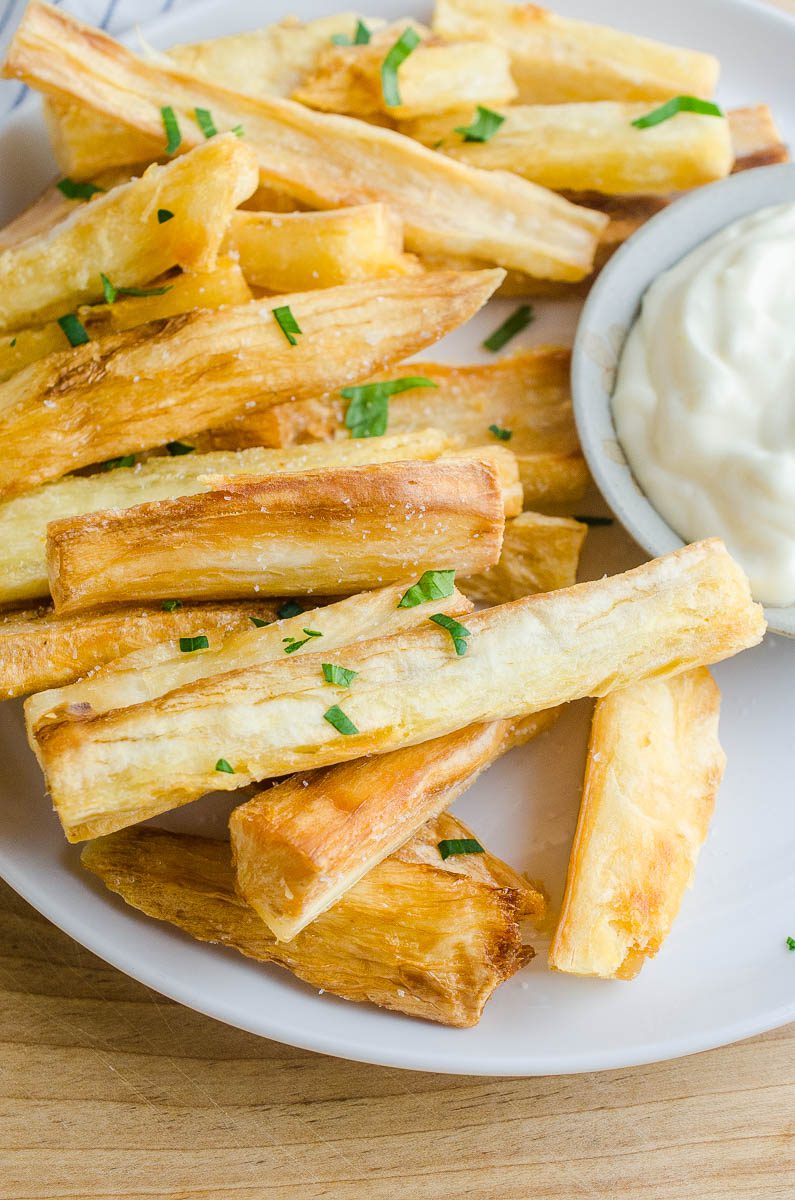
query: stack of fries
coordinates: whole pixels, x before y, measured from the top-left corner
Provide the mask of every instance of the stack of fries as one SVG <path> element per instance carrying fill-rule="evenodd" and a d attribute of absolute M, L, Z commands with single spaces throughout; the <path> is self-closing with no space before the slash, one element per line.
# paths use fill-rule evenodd
<path fill-rule="evenodd" d="M 724 763 L 717 737 L 719 696 L 706 667 L 760 641 L 765 624 L 743 574 L 719 541 L 703 542 L 619 576 L 575 584 L 587 522 L 572 517 L 589 481 L 571 417 L 566 349 L 546 346 L 466 368 L 405 360 L 468 321 L 496 291 L 577 293 L 620 241 L 678 191 L 787 154 L 764 105 L 723 116 L 709 100 L 718 72 L 713 58 L 494 0 L 438 0 L 432 30 L 410 19 L 389 24 L 348 13 L 139 56 L 58 10 L 31 2 L 10 48 L 4 72 L 42 91 L 62 179 L 0 233 L 0 690 L 25 700 L 27 731 L 68 841 L 87 843 L 81 861 L 136 909 L 264 962 L 278 963 L 321 990 L 459 1027 L 475 1024 L 494 989 L 531 959 L 525 921 L 549 922 L 546 896 L 445 811 L 494 760 L 547 730 L 567 701 L 598 696 L 570 874 L 549 961 L 559 971 L 626 979 L 661 945 L 696 866 Z M 139 825 L 208 793 L 268 782 L 231 812 L 227 843 Z M 533 316 L 526 305 L 485 343 L 495 353 Z"/>

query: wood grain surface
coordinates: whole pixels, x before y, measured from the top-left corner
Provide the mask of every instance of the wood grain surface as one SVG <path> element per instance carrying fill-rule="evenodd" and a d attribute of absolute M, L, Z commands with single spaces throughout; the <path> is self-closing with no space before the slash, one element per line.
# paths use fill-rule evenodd
<path fill-rule="evenodd" d="M 463 1196 L 492 1200 L 789 1200 L 795 1198 L 795 1025 L 737 1045 L 665 1064 L 575 1077 L 499 1080 L 410 1073 L 335 1060 L 253 1037 L 191 1012 L 128 979 L 77 945 L 0 883 L 0 1200 L 260 1200 L 435 1200 Z M 795 0 L 778 0 L 779 6 L 795 11 Z"/>

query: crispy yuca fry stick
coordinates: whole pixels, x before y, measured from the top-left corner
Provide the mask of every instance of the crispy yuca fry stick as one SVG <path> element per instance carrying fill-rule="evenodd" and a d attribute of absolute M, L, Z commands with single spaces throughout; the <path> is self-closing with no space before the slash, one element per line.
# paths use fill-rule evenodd
<path fill-rule="evenodd" d="M 462 1028 L 476 1024 L 493 989 L 533 958 L 533 948 L 522 944 L 519 920 L 539 914 L 544 900 L 522 877 L 488 853 L 441 860 L 436 845 L 443 838 L 472 837 L 470 829 L 445 813 L 346 893 L 340 902 L 289 943 L 279 943 L 257 915 L 236 892 L 229 843 L 146 828 L 131 830 L 93 842 L 83 850 L 82 864 L 133 907 L 185 930 L 195 938 L 232 947 L 250 958 L 283 966 L 315 987 L 353 1001 L 366 1001 L 407 1014 Z"/>
<path fill-rule="evenodd" d="M 121 454 L 133 453 L 234 419 L 252 402 L 261 407 L 356 382 L 428 345 L 472 316 L 500 283 L 501 271 L 465 275 L 456 273 L 426 274 L 295 294 L 223 309 L 185 314 L 109 336 L 29 365 L 0 386 L 0 438 L 5 450 L 0 462 L 0 499 L 71 471 Z M 272 315 L 273 307 L 288 305 L 303 330 L 295 346 L 289 343 Z"/>
<path fill-rule="evenodd" d="M 428 606 L 397 607 L 406 587 L 394 585 L 347 598 L 277 622 L 265 628 L 243 627 L 226 638 L 219 648 L 184 654 L 172 639 L 119 658 L 73 685 L 49 690 L 29 698 L 24 707 L 30 735 L 34 734 L 41 723 L 60 718 L 63 709 L 78 704 L 85 713 L 87 705 L 96 714 L 148 701 L 196 681 L 239 671 L 253 666 L 284 661 L 286 639 L 303 639 L 305 626 L 320 636 L 324 655 L 332 654 L 349 644 L 405 632 L 428 621 Z M 433 611 L 462 617 L 474 607 L 456 588 L 449 597 L 433 601 Z M 307 649 L 298 649 L 297 654 L 307 654 Z M 204 631 L 197 625 L 194 634 Z M 205 606 L 193 606 L 195 612 Z"/>
<path fill-rule="evenodd" d="M 695 544 L 619 576 L 529 598 L 467 616 L 468 653 L 457 657 L 448 634 L 430 623 L 403 635 L 348 647 L 343 665 L 359 674 L 350 690 L 320 682 L 324 655 L 313 653 L 276 666 L 257 667 L 183 688 L 151 702 L 99 715 L 65 713 L 38 731 L 37 746 L 53 800 L 68 838 L 75 841 L 164 812 L 216 788 L 230 790 L 260 779 L 331 764 L 428 740 L 480 721 L 528 715 L 586 695 L 601 695 L 646 678 L 674 674 L 730 656 L 760 640 L 766 627 L 761 607 L 752 602 L 747 579 L 718 539 Z M 323 715 L 336 703 L 359 732 L 343 736 Z M 220 776 L 214 765 L 222 754 L 236 774 Z"/>
<path fill-rule="evenodd" d="M 414 746 L 305 774 L 296 775 L 235 809 L 230 818 L 230 833 L 238 890 L 279 940 L 290 940 L 354 886 L 359 880 L 468 789 L 482 771 L 503 754 L 543 732 L 558 717 L 558 709 L 515 721 L 509 720 L 478 725 Z"/>
<path fill-rule="evenodd" d="M 198 308 L 213 309 L 226 305 L 241 305 L 253 298 L 238 264 L 229 259 L 219 259 L 217 268 L 211 271 L 170 276 L 160 281 L 169 289 L 162 295 L 123 298 L 110 305 L 80 306 L 77 311 L 77 316 L 92 339 Z M 0 344 L 0 381 L 6 380 L 25 366 L 50 354 L 62 352 L 69 346 L 68 339 L 56 321 L 45 325 L 19 330 L 11 340 L 5 339 Z"/>
<path fill-rule="evenodd" d="M 719 63 L 712 55 L 675 47 L 601 26 L 559 16 L 533 4 L 516 5 L 498 0 L 436 0 L 432 29 L 449 40 L 468 38 L 490 40 L 506 47 L 511 55 L 511 68 L 523 103 L 556 103 L 575 101 L 666 99 L 681 93 L 710 97 L 717 83 Z"/>
<path fill-rule="evenodd" d="M 488 41 L 445 44 L 433 39 L 428 43 L 430 32 L 411 20 L 404 20 L 390 25 L 373 36 L 368 45 L 339 45 L 328 42 L 320 51 L 315 64 L 293 93 L 292 98 L 318 110 L 367 117 L 378 114 L 397 121 L 477 104 L 489 105 L 510 103 L 517 95 L 506 50 Z M 398 73 L 400 104 L 388 106 L 382 93 L 381 66 L 386 54 L 405 29 L 410 27 L 423 36 L 423 41 L 401 65 Z"/>
<path fill-rule="evenodd" d="M 649 102 L 623 103 L 605 101 L 591 103 L 508 107 L 500 111 L 505 120 L 488 142 L 466 142 L 455 128 L 469 125 L 474 116 L 474 108 L 412 122 L 403 131 L 450 156 L 480 168 L 509 170 L 553 190 L 594 191 L 609 194 L 665 194 L 721 179 L 732 170 L 734 156 L 728 120 L 688 112 L 646 131 L 635 128 L 631 122 L 649 111 Z"/>
<path fill-rule="evenodd" d="M 788 150 L 776 125 L 769 107 L 764 104 L 732 110 L 727 114 L 730 127 L 735 158 L 734 170 L 738 171 L 754 167 L 788 161 Z"/>
<path fill-rule="evenodd" d="M 484 573 L 466 578 L 461 585 L 466 595 L 475 601 L 494 605 L 512 601 L 531 594 L 569 587 L 575 584 L 580 551 L 587 532 L 587 526 L 571 519 L 546 516 L 526 511 L 515 519 L 507 522 L 499 562 Z"/>
<path fill-rule="evenodd" d="M 106 509 L 120 509 L 210 490 L 209 475 L 256 475 L 297 472 L 390 461 L 436 459 L 440 457 L 474 455 L 493 466 L 500 481 L 506 516 L 516 516 L 522 509 L 522 494 L 515 460 L 507 447 L 495 445 L 467 451 L 455 450 L 456 440 L 433 429 L 413 433 L 292 447 L 281 450 L 252 448 L 238 452 L 219 452 L 150 458 L 131 469 L 125 468 L 83 476 L 66 476 L 0 504 L 0 603 L 15 603 L 49 596 L 46 557 L 46 538 L 48 522 Z"/>
<path fill-rule="evenodd" d="M 705 667 L 667 680 L 649 680 L 599 700 L 594 713 L 580 813 L 571 856 L 562 911 L 549 954 L 551 968 L 582 975 L 629 979 L 638 973 L 646 959 L 657 953 L 670 930 L 687 888 L 692 882 L 699 852 L 706 837 L 726 759 L 718 740 L 720 692 Z"/>
<path fill-rule="evenodd" d="M 505 521 L 501 490 L 495 471 L 481 461 L 449 460 L 433 462 L 407 461 L 315 472 L 216 479 L 211 492 L 138 506 L 122 511 L 107 510 L 51 523 L 47 531 L 47 561 L 51 592 L 57 612 L 72 612 L 102 604 L 153 600 L 169 592 L 194 599 L 249 598 L 253 596 L 346 595 L 436 569 L 456 569 L 466 576 L 486 569 L 498 561 Z"/>
<path fill-rule="evenodd" d="M 46 92 L 88 102 L 103 114 L 153 137 L 162 136 L 161 105 L 172 105 L 181 124 L 184 146 L 195 144 L 203 138 L 192 115 L 196 106 L 210 109 L 219 130 L 243 124 L 246 143 L 257 150 L 262 180 L 314 208 L 331 208 L 380 200 L 390 204 L 403 219 L 407 249 L 423 252 L 468 254 L 544 278 L 579 280 L 589 273 L 603 219 L 511 174 L 480 171 L 431 152 L 403 135 L 349 118 L 317 113 L 293 102 L 275 98 L 254 99 L 178 72 L 143 62 L 113 40 L 44 4 L 29 5 L 10 50 L 4 72 Z M 109 164 L 101 143 L 96 154 L 70 164 L 70 173 L 84 175 Z"/>
<path fill-rule="evenodd" d="M 67 685 L 81 676 L 110 661 L 169 639 L 173 646 L 180 637 L 204 632 L 213 648 L 227 635 L 239 629 L 246 631 L 252 627 L 251 617 L 268 621 L 276 620 L 276 607 L 273 603 L 242 602 L 225 604 L 186 604 L 170 612 L 159 605 L 149 607 L 125 606 L 101 613 L 82 614 L 78 617 L 60 616 L 45 608 L 0 614 L 0 698 L 10 698 Z"/>
<path fill-rule="evenodd" d="M 389 399 L 389 433 L 416 431 L 430 426 L 448 431 L 474 447 L 493 436 L 488 427 L 493 424 L 511 431 L 510 449 L 516 456 L 528 508 L 567 503 L 582 497 L 589 475 L 580 449 L 572 413 L 569 384 L 570 351 L 559 347 L 543 347 L 518 353 L 492 364 L 461 367 L 423 363 L 416 368 L 438 385 L 436 389 L 416 389 Z M 240 417 L 225 429 L 213 430 L 209 442 L 217 447 L 256 445 L 284 446 L 349 435 L 343 424 L 347 405 L 339 395 L 280 405 Z"/>
<path fill-rule="evenodd" d="M 103 295 L 102 272 L 118 287 L 143 285 L 175 265 L 194 270 L 212 269 L 233 208 L 256 189 L 257 173 L 253 153 L 237 138 L 231 135 L 211 141 L 170 164 L 150 167 L 141 178 L 119 186 L 76 212 L 50 231 L 0 253 L 0 327 L 11 330 L 62 315 L 81 303 L 100 300 Z M 161 225 L 156 212 L 162 207 L 174 212 L 174 218 Z"/>
<path fill-rule="evenodd" d="M 227 239 L 227 248 L 236 252 L 246 278 L 254 285 L 273 291 L 308 290 L 419 271 L 417 260 L 403 253 L 402 223 L 397 215 L 384 204 L 370 204 L 323 212 L 305 212 L 282 214 L 262 212 L 239 212 L 234 214 Z"/>

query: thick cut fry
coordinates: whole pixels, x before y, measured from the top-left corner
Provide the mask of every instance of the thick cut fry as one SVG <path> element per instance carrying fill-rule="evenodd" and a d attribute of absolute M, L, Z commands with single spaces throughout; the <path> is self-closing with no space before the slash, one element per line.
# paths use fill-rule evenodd
<path fill-rule="evenodd" d="M 582 801 L 570 862 L 562 910 L 548 958 L 552 969 L 583 975 L 629 979 L 638 973 L 647 957 L 655 955 L 670 931 L 687 887 L 692 883 L 698 855 L 706 837 L 726 759 L 718 740 L 719 690 L 706 669 L 698 669 L 668 680 L 649 680 L 599 700 L 594 713 Z"/>
<path fill-rule="evenodd" d="M 522 509 L 522 492 L 515 459 L 506 447 L 491 446 L 470 450 L 456 449 L 456 440 L 435 430 L 414 433 L 292 447 L 283 450 L 251 449 L 238 452 L 220 452 L 151 458 L 130 468 L 120 468 L 87 476 L 66 476 L 0 504 L 0 603 L 7 604 L 46 597 L 49 593 L 46 558 L 47 523 L 106 509 L 121 509 L 211 490 L 209 476 L 257 475 L 312 471 L 373 463 L 474 456 L 490 465 L 499 477 L 506 516 L 515 517 Z"/>
<path fill-rule="evenodd" d="M 180 636 L 191 636 L 199 629 L 208 639 L 212 648 L 235 630 L 252 628 L 252 619 L 271 621 L 276 620 L 276 606 L 270 603 L 209 604 L 172 606 L 172 602 L 166 601 L 168 608 L 125 606 L 102 613 L 82 614 L 78 617 L 60 616 L 45 608 L 0 614 L 0 696 L 5 699 L 68 685 L 81 676 L 110 661 L 167 640 L 175 647 Z"/>
<path fill-rule="evenodd" d="M 109 336 L 29 365 L 0 386 L 0 439 L 5 450 L 0 462 L 0 499 L 78 468 L 159 445 L 234 419 L 250 408 L 316 395 L 327 389 L 359 381 L 431 343 L 475 314 L 501 280 L 500 271 L 471 274 L 439 273 L 299 293 L 223 309 L 185 314 Z M 272 314 L 274 307 L 289 306 L 303 333 L 291 346 Z"/>
<path fill-rule="evenodd" d="M 592 191 L 608 194 L 665 194 L 715 181 L 731 173 L 734 155 L 728 120 L 694 113 L 683 113 L 650 129 L 636 129 L 631 122 L 649 111 L 649 102 L 622 103 L 605 101 L 592 103 L 506 107 L 501 113 L 505 120 L 487 142 L 466 141 L 456 129 L 470 125 L 474 114 L 473 108 L 409 123 L 403 131 L 429 146 L 478 168 L 510 170 L 536 183 L 555 190 Z"/>
<path fill-rule="evenodd" d="M 245 626 L 223 640 L 220 647 L 184 654 L 171 639 L 119 658 L 73 685 L 53 689 L 30 697 L 24 706 L 31 742 L 40 724 L 61 718 L 64 710 L 103 712 L 143 703 L 200 680 L 225 675 L 251 667 L 285 660 L 285 647 L 291 640 L 304 640 L 304 626 L 315 631 L 326 656 L 356 642 L 403 633 L 427 621 L 426 606 L 398 607 L 405 588 L 401 584 L 363 593 L 283 619 L 266 628 Z M 434 611 L 459 617 L 472 611 L 472 604 L 455 588 L 449 597 L 434 601 Z M 191 631 L 195 635 L 205 632 L 199 624 Z M 302 655 L 310 651 L 300 647 L 295 653 Z M 193 606 L 196 612 L 212 606 Z"/>
<path fill-rule="evenodd" d="M 332 37 L 342 35 L 352 40 L 356 29 L 358 17 L 354 12 L 344 12 L 302 23 L 293 16 L 258 30 L 170 48 L 167 55 L 181 70 L 253 96 L 289 96 L 315 64 L 320 51 L 331 43 Z M 367 25 L 372 30 L 382 25 L 384 21 L 368 18 Z"/>
<path fill-rule="evenodd" d="M 420 269 L 416 261 L 403 253 L 402 223 L 397 215 L 383 204 L 370 204 L 332 211 L 279 214 L 264 212 L 239 212 L 234 214 L 227 239 L 227 247 L 237 255 L 244 274 L 250 283 L 273 292 L 308 290 L 415 272 Z"/>
<path fill-rule="evenodd" d="M 571 519 L 546 516 L 526 511 L 514 520 L 507 521 L 499 562 L 484 573 L 466 578 L 462 583 L 463 591 L 474 601 L 495 605 L 519 599 L 524 596 L 569 587 L 575 584 L 580 551 L 587 532 L 587 526 Z"/>
<path fill-rule="evenodd" d="M 117 187 L 77 211 L 50 231 L 0 252 L 0 328 L 11 330 L 65 314 L 81 303 L 103 299 L 103 272 L 116 287 L 141 286 L 177 264 L 187 270 L 212 270 L 233 209 L 257 188 L 256 161 L 249 147 L 231 135 L 211 141 L 167 166 L 151 166 L 141 178 Z M 161 207 L 174 212 L 173 219 L 161 224 L 156 215 Z"/>
<path fill-rule="evenodd" d="M 492 364 L 462 367 L 422 363 L 417 368 L 438 387 L 413 390 L 389 399 L 389 433 L 416 431 L 429 427 L 446 430 L 474 448 L 493 436 L 490 425 L 511 431 L 509 446 L 517 458 L 526 505 L 531 509 L 569 503 L 581 497 L 588 483 L 588 472 L 580 450 L 572 412 L 569 384 L 570 351 L 556 347 L 540 347 L 505 358 Z M 218 448 L 255 445 L 284 446 L 347 435 L 344 425 L 345 404 L 340 397 L 326 396 L 243 415 L 225 429 L 213 430 L 208 442 Z"/>
<path fill-rule="evenodd" d="M 346 595 L 437 569 L 456 569 L 466 576 L 486 569 L 498 561 L 505 521 L 501 490 L 495 470 L 475 459 L 430 462 L 395 462 L 317 472 L 215 479 L 213 492 L 137 506 L 123 511 L 107 510 L 51 523 L 47 530 L 47 560 L 51 593 L 58 613 L 125 601 L 148 602 L 170 592 L 194 599 L 249 598 L 253 596 Z"/>
<path fill-rule="evenodd" d="M 447 631 L 431 623 L 399 636 L 348 647 L 343 665 L 359 674 L 352 689 L 321 683 L 322 654 L 315 653 L 184 687 L 151 702 L 98 715 L 65 712 L 37 731 L 37 747 L 53 800 L 69 839 L 74 841 L 130 824 L 187 802 L 217 787 L 228 791 L 258 780 L 336 763 L 425 741 L 478 722 L 527 715 L 587 695 L 602 695 L 646 678 L 667 676 L 728 657 L 761 640 L 766 626 L 761 607 L 752 602 L 747 578 L 718 539 L 694 544 L 622 575 L 518 601 L 466 617 L 467 653 L 458 656 Z M 323 715 L 337 704 L 356 731 L 343 734 Z M 222 777 L 214 768 L 221 754 L 236 772 Z"/>
<path fill-rule="evenodd" d="M 510 174 L 481 171 L 432 152 L 398 133 L 350 118 L 318 113 L 291 101 L 274 98 L 255 99 L 139 59 L 113 40 L 47 5 L 32 3 L 27 9 L 11 47 L 4 72 L 48 93 L 89 103 L 100 113 L 153 138 L 162 136 L 161 105 L 172 106 L 182 128 L 183 146 L 195 145 L 203 138 L 193 115 L 197 106 L 211 110 L 218 130 L 243 125 L 246 143 L 257 151 L 262 182 L 280 189 L 312 207 L 325 209 L 379 201 L 387 202 L 403 219 L 407 248 L 418 252 L 468 254 L 544 278 L 578 280 L 589 273 L 604 218 Z M 99 140 L 91 152 L 70 156 L 68 172 L 84 177 L 102 166 L 118 165 L 118 160 L 108 160 L 105 141 Z"/>
<path fill-rule="evenodd" d="M 367 118 L 379 114 L 397 121 L 477 104 L 490 105 L 510 103 L 518 94 L 510 70 L 509 56 L 505 49 L 487 41 L 446 44 L 432 38 L 429 31 L 411 21 L 400 21 L 380 30 L 367 45 L 339 45 L 328 43 L 320 50 L 314 66 L 293 93 L 293 99 L 318 110 Z M 381 76 L 381 67 L 386 53 L 408 27 L 419 33 L 424 40 L 401 65 L 398 71 L 399 104 L 391 106 L 386 103 Z"/>
<path fill-rule="evenodd" d="M 241 305 L 253 298 L 238 264 L 229 259 L 219 259 L 216 270 L 170 276 L 160 281 L 166 289 L 162 295 L 122 298 L 111 304 L 82 306 L 77 309 L 77 316 L 92 339 L 198 308 L 215 309 L 227 305 Z M 50 354 L 62 352 L 70 343 L 57 321 L 47 325 L 19 330 L 11 341 L 5 340 L 0 345 L 0 382 L 9 378 L 24 367 Z"/>
<path fill-rule="evenodd" d="M 473 836 L 464 824 L 445 814 L 367 876 L 336 905 L 290 943 L 280 943 L 236 891 L 229 843 L 146 828 L 132 830 L 95 841 L 84 849 L 81 863 L 131 906 L 181 928 L 197 939 L 230 947 L 251 958 L 283 966 L 314 987 L 352 1001 L 367 1001 L 405 1014 L 464 1028 L 476 1024 L 492 991 L 534 957 L 532 949 L 522 943 L 519 920 L 538 912 L 542 899 L 522 877 L 488 853 L 441 860 L 436 845 L 440 839 Z"/>
<path fill-rule="evenodd" d="M 562 17 L 532 4 L 517 5 L 499 0 L 436 0 L 433 21 L 434 31 L 450 41 L 464 38 L 489 40 L 505 47 L 510 52 L 512 73 L 519 90 L 521 103 L 547 104 L 577 101 L 667 99 L 680 93 L 710 97 L 718 83 L 719 63 L 712 55 L 674 47 L 598 25 Z"/>
<path fill-rule="evenodd" d="M 236 808 L 230 818 L 230 834 L 239 892 L 280 940 L 290 940 L 337 901 L 364 876 L 408 840 L 427 821 L 436 817 L 468 789 L 482 771 L 514 746 L 525 743 L 550 726 L 559 713 L 555 710 L 515 721 L 503 721 L 474 726 L 419 745 L 293 777 Z"/>
<path fill-rule="evenodd" d="M 732 110 L 727 114 L 731 132 L 735 160 L 734 169 L 736 171 L 788 161 L 789 157 L 787 147 L 767 105 L 761 104 L 753 106 Z"/>

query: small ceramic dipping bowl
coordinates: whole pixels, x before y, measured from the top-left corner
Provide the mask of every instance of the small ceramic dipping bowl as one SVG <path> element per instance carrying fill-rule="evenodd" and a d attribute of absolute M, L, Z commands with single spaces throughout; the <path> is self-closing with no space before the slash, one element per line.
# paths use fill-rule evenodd
<path fill-rule="evenodd" d="M 592 287 L 580 319 L 573 349 L 572 378 L 574 409 L 580 440 L 593 478 L 613 512 L 637 542 L 653 557 L 681 548 L 684 543 L 643 494 L 626 461 L 616 435 L 611 405 L 616 370 L 625 339 L 639 311 L 642 296 L 654 280 L 704 241 L 737 220 L 766 207 L 795 202 L 795 163 L 752 169 L 687 194 L 650 220 L 613 256 Z M 766 608 L 770 631 L 795 637 L 795 606 Z"/>

